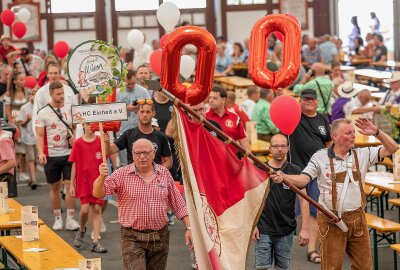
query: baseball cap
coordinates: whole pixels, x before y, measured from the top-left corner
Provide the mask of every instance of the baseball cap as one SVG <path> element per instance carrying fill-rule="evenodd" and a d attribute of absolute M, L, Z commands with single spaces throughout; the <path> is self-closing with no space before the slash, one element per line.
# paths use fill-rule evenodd
<path fill-rule="evenodd" d="M 311 89 L 306 89 L 301 92 L 300 98 L 308 98 L 317 99 L 317 95 L 315 90 Z"/>

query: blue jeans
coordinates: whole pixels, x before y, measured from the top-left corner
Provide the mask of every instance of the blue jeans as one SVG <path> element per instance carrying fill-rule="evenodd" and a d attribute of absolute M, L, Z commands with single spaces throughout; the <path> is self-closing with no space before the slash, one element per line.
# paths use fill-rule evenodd
<path fill-rule="evenodd" d="M 275 237 L 264 234 L 260 234 L 260 239 L 256 242 L 255 251 L 256 255 L 255 262 L 255 269 L 263 269 L 272 268 L 274 263 L 275 269 L 281 270 L 285 269 L 289 269 L 291 252 L 293 239 L 293 233 L 287 234 L 289 235 Z"/>

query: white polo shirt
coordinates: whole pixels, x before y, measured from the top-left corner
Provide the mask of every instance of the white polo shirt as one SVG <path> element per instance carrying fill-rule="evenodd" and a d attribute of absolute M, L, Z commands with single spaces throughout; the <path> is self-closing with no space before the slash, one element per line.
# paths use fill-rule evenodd
<path fill-rule="evenodd" d="M 330 209 L 333 209 L 332 204 L 332 186 L 331 171 L 329 157 L 332 157 L 334 162 L 334 169 L 336 174 L 338 173 L 347 171 L 347 164 L 352 163 L 352 170 L 356 172 L 356 166 L 354 156 L 352 151 L 349 152 L 344 160 L 334 154 L 333 147 L 318 150 L 311 158 L 305 169 L 304 169 L 302 173 L 308 176 L 312 179 L 317 178 L 318 185 L 320 192 L 319 200 L 324 202 Z M 354 148 L 357 154 L 362 181 L 364 184 L 366 174 L 369 168 L 380 160 L 379 151 L 382 147 L 382 146 L 374 147 Z M 355 183 L 350 180 L 343 204 L 343 212 L 354 210 L 361 207 L 362 199 L 360 191 L 359 182 Z M 343 183 L 337 183 L 337 192 L 338 204 L 340 200 Z M 337 204 L 337 209 L 339 208 Z"/>

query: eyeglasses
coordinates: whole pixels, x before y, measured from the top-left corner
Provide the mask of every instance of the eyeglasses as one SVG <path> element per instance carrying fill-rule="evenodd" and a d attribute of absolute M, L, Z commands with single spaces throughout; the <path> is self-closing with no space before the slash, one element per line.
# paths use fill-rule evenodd
<path fill-rule="evenodd" d="M 134 155 L 139 158 L 143 155 L 143 156 L 147 158 L 147 156 L 148 158 L 153 151 L 143 151 L 141 152 L 133 152 Z"/>
<path fill-rule="evenodd" d="M 280 149 L 278 148 L 284 149 L 288 147 L 288 145 L 284 144 L 282 145 L 271 145 L 271 148 L 276 149 Z"/>
<path fill-rule="evenodd" d="M 137 99 L 136 104 L 141 105 L 147 104 L 151 105 L 153 104 L 153 100 L 149 99 L 141 99 L 143 100 L 138 100 Z"/>

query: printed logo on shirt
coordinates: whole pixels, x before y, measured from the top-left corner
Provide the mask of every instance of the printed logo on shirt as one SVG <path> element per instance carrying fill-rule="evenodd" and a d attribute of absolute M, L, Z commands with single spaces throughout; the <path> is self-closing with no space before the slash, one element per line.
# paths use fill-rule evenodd
<path fill-rule="evenodd" d="M 100 152 L 96 152 L 96 154 L 95 155 L 97 160 L 103 159 L 102 158 L 102 153 Z"/>
<path fill-rule="evenodd" d="M 169 109 L 170 112 L 174 111 L 173 110 L 173 106 L 170 106 Z"/>
<path fill-rule="evenodd" d="M 56 129 L 57 128 L 57 124 L 56 123 L 52 123 L 54 124 L 51 124 L 51 129 Z"/>
<path fill-rule="evenodd" d="M 233 126 L 233 121 L 229 119 L 225 121 L 225 126 L 229 128 L 232 128 Z"/>
<path fill-rule="evenodd" d="M 158 148 L 158 145 L 156 143 L 152 143 L 154 151 L 157 152 Z"/>
<path fill-rule="evenodd" d="M 321 131 L 319 132 L 323 135 L 326 135 L 327 134 L 326 130 L 324 126 L 320 126 L 317 128 Z"/>
<path fill-rule="evenodd" d="M 56 142 L 60 141 L 61 138 L 59 134 L 58 134 L 54 136 L 53 135 L 53 140 Z"/>
<path fill-rule="evenodd" d="M 290 187 L 286 185 L 283 183 L 282 182 L 283 188 L 284 189 L 290 189 Z"/>

